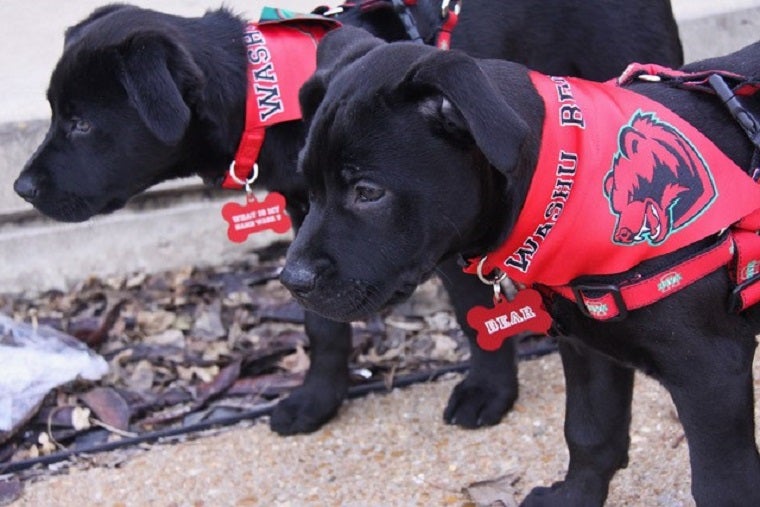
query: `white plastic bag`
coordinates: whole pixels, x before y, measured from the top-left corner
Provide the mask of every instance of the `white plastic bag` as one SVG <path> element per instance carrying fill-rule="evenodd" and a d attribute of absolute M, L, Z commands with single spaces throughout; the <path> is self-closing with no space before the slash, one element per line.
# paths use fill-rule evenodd
<path fill-rule="evenodd" d="M 15 321 L 6 315 L 0 314 L 0 441 L 2 441 L 2 432 L 12 432 L 34 414 L 45 395 L 53 388 L 80 377 L 89 380 L 98 380 L 108 371 L 108 365 L 104 359 L 75 338 L 47 326 L 34 327 L 28 324 Z"/>

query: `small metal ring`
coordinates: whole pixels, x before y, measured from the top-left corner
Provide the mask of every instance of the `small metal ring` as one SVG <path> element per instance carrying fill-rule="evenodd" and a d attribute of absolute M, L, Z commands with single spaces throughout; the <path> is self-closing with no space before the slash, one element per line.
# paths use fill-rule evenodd
<path fill-rule="evenodd" d="M 441 13 L 441 18 L 445 19 L 451 9 L 451 4 L 454 3 L 453 11 L 455 15 L 459 15 L 460 9 L 460 4 L 458 0 L 445 0 L 442 2 Z"/>
<path fill-rule="evenodd" d="M 489 280 L 483 275 L 482 270 L 485 262 L 488 256 L 483 256 L 479 262 L 477 268 L 477 275 L 481 282 L 488 285 L 497 285 L 503 280 L 507 277 L 506 273 L 502 272 L 492 280 Z"/>
<path fill-rule="evenodd" d="M 246 188 L 247 191 L 250 191 L 250 187 L 255 181 L 258 177 L 259 173 L 258 163 L 253 164 L 251 176 L 247 180 L 243 180 L 238 177 L 235 171 L 235 161 L 233 160 L 229 167 L 229 175 L 232 180 L 239 185 Z"/>

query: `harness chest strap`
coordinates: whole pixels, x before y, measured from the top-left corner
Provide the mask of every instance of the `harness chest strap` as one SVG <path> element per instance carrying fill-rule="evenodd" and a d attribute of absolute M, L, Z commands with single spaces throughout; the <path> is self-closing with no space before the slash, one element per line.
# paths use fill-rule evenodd
<path fill-rule="evenodd" d="M 598 320 L 614 320 L 624 318 L 628 311 L 644 307 L 686 287 L 729 263 L 733 259 L 735 246 L 733 234 L 726 233 L 717 243 L 681 262 L 658 273 L 644 277 L 638 280 L 619 285 L 582 284 L 548 287 L 546 289 L 576 303 L 584 314 Z"/>

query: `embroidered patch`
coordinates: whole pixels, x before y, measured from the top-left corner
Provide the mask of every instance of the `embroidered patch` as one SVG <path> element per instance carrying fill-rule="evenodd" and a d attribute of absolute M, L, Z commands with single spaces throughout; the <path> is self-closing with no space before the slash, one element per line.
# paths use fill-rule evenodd
<path fill-rule="evenodd" d="M 668 292 L 677 288 L 680 284 L 683 278 L 681 274 L 677 272 L 670 272 L 662 276 L 657 284 L 657 288 L 659 292 L 664 293 Z"/>
<path fill-rule="evenodd" d="M 603 303 L 597 303 L 587 302 L 586 307 L 589 313 L 593 316 L 599 318 L 605 317 L 609 312 L 609 308 L 607 304 Z"/>
<path fill-rule="evenodd" d="M 708 166 L 700 153 L 694 146 L 677 128 L 659 119 L 655 113 L 638 110 L 618 133 L 618 152 L 613 156 L 612 166 L 604 181 L 604 194 L 608 199 L 611 212 L 618 217 L 612 237 L 613 244 L 634 245 L 645 241 L 654 246 L 660 245 L 673 233 L 691 223 L 708 209 L 717 196 L 717 190 Z"/>
<path fill-rule="evenodd" d="M 757 275 L 760 271 L 760 261 L 752 260 L 747 265 L 744 271 L 741 275 L 741 279 L 738 281 L 742 282 L 747 280 Z"/>

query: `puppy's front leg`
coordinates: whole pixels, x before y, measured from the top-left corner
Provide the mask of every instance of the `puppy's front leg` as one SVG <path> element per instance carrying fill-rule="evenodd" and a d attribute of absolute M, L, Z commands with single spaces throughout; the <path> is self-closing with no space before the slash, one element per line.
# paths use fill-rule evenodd
<path fill-rule="evenodd" d="M 281 435 L 289 435 L 299 433 L 309 433 L 317 430 L 334 416 L 347 395 L 349 380 L 348 360 L 351 352 L 351 324 L 332 321 L 306 310 L 305 321 L 305 329 L 310 341 L 310 366 L 303 384 L 275 407 L 270 420 L 270 428 Z"/>
<path fill-rule="evenodd" d="M 464 273 L 454 259 L 443 262 L 437 269 L 451 300 L 459 325 L 468 338 L 470 346 L 470 368 L 466 378 L 454 388 L 444 412 L 444 421 L 467 428 L 473 428 L 498 424 L 506 413 L 511 409 L 518 396 L 518 386 L 516 356 L 516 348 L 512 340 L 505 341 L 499 350 L 490 352 L 482 350 L 476 343 L 475 332 L 468 324 L 466 317 L 468 311 L 475 306 L 486 306 L 492 304 L 493 290 L 481 282 L 477 277 Z"/>
<path fill-rule="evenodd" d="M 608 493 L 609 482 L 617 470 L 627 465 L 630 440 L 629 432 L 630 426 L 634 370 L 617 365 L 579 343 L 570 342 L 570 338 L 560 340 L 559 347 L 565 373 L 566 391 L 565 437 L 569 448 L 570 461 L 565 480 L 546 487 L 535 488 L 523 502 L 523 506 L 591 507 L 603 505 Z"/>
<path fill-rule="evenodd" d="M 689 344 L 676 353 L 667 355 L 668 361 L 663 363 L 663 382 L 673 398 L 687 438 L 692 472 L 692 493 L 699 506 L 760 506 L 760 458 L 755 442 L 755 433 L 752 362 L 756 344 L 753 331 L 737 324 L 739 316 L 734 315 L 723 319 L 718 329 L 727 334 L 716 336 L 685 331 L 678 337 L 680 342 Z"/>

